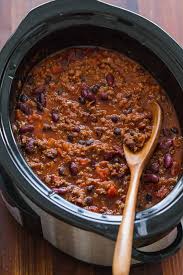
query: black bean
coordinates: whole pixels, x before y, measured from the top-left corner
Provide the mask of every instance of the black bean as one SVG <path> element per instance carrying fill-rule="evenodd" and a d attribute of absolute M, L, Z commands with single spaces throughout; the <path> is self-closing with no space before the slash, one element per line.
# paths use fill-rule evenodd
<path fill-rule="evenodd" d="M 114 128 L 114 134 L 116 135 L 120 135 L 121 133 L 121 129 L 119 128 Z"/>
<path fill-rule="evenodd" d="M 112 122 L 117 123 L 119 120 L 119 116 L 115 115 L 112 115 L 111 118 Z"/>
<path fill-rule="evenodd" d="M 157 175 L 153 174 L 144 174 L 143 178 L 144 182 L 151 183 L 158 183 L 159 181 L 159 177 Z"/>
<path fill-rule="evenodd" d="M 65 170 L 64 166 L 62 166 L 58 168 L 58 172 L 59 176 L 63 176 L 65 174 Z"/>
<path fill-rule="evenodd" d="M 72 143 L 74 138 L 75 137 L 71 134 L 68 134 L 67 136 L 67 140 Z"/>
<path fill-rule="evenodd" d="M 107 83 L 109 86 L 113 86 L 114 82 L 114 78 L 113 74 L 110 73 L 106 75 L 106 79 Z"/>
<path fill-rule="evenodd" d="M 147 193 L 145 197 L 145 198 L 147 202 L 151 202 L 152 200 L 152 195 Z"/>
<path fill-rule="evenodd" d="M 179 132 L 179 131 L 177 127 L 172 127 L 171 130 L 174 134 L 178 134 Z"/>
<path fill-rule="evenodd" d="M 85 145 L 86 143 L 86 141 L 84 140 L 80 140 L 77 142 L 81 145 Z"/>
<path fill-rule="evenodd" d="M 29 99 L 27 95 L 23 94 L 21 94 L 19 98 L 20 101 L 24 103 L 27 101 L 29 100 L 27 99 Z"/>
<path fill-rule="evenodd" d="M 153 162 L 149 168 L 151 172 L 152 171 L 154 173 L 158 173 L 159 171 L 159 164 L 156 162 L 154 162 L 154 164 Z"/>
<path fill-rule="evenodd" d="M 34 126 L 30 124 L 23 126 L 19 129 L 19 133 L 21 134 L 30 133 L 34 131 Z"/>
<path fill-rule="evenodd" d="M 76 163 L 75 162 L 71 162 L 69 168 L 72 176 L 76 176 L 78 173 L 78 167 Z"/>
<path fill-rule="evenodd" d="M 100 95 L 100 99 L 104 101 L 107 101 L 108 99 L 108 94 L 104 92 L 101 92 Z"/>
<path fill-rule="evenodd" d="M 53 122 L 57 123 L 59 120 L 59 116 L 58 112 L 53 110 L 51 114 L 52 120 Z"/>
<path fill-rule="evenodd" d="M 38 111 L 43 112 L 44 108 L 43 105 L 38 102 L 37 103 L 37 109 Z"/>
<path fill-rule="evenodd" d="M 173 163 L 172 157 L 169 153 L 165 155 L 164 158 L 164 167 L 167 169 L 171 167 Z"/>
<path fill-rule="evenodd" d="M 100 84 L 96 84 L 94 85 L 90 88 L 92 92 L 92 93 L 96 94 L 98 91 L 101 85 Z"/>
<path fill-rule="evenodd" d="M 88 192 L 92 192 L 94 189 L 94 185 L 90 185 L 86 187 L 86 189 Z"/>
<path fill-rule="evenodd" d="M 87 102 L 86 101 L 84 97 L 80 96 L 78 99 L 79 103 L 83 105 Z"/>
<path fill-rule="evenodd" d="M 87 197 L 84 199 L 84 203 L 87 205 L 91 206 L 93 203 L 93 198 L 91 197 Z"/>
<path fill-rule="evenodd" d="M 35 144 L 35 140 L 31 138 L 26 144 L 25 147 L 26 152 L 31 153 L 33 153 L 35 150 L 35 146 L 34 146 Z"/>
<path fill-rule="evenodd" d="M 24 103 L 20 102 L 18 102 L 17 107 L 19 109 L 25 114 L 28 115 L 32 114 L 32 110 L 29 106 Z"/>
<path fill-rule="evenodd" d="M 86 145 L 89 146 L 93 144 L 94 142 L 95 141 L 91 139 L 86 141 Z"/>

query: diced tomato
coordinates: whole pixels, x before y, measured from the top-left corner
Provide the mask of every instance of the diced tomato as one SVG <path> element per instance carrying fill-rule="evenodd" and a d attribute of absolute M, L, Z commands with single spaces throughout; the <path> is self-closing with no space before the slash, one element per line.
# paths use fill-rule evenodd
<path fill-rule="evenodd" d="M 58 147 L 57 149 L 58 153 L 62 156 L 62 152 L 61 148 Z"/>
<path fill-rule="evenodd" d="M 117 194 L 117 190 L 115 186 L 113 185 L 111 185 L 107 192 L 108 197 L 110 197 L 111 198 L 116 196 Z"/>
<path fill-rule="evenodd" d="M 62 69 L 60 65 L 54 65 L 52 68 L 52 72 L 53 74 L 57 74 L 62 72 Z"/>
<path fill-rule="evenodd" d="M 105 179 L 108 177 L 109 173 L 109 169 L 107 168 L 101 168 L 97 166 L 96 169 L 96 171 L 100 178 L 104 180 Z"/>
<path fill-rule="evenodd" d="M 162 199 L 163 198 L 168 195 L 169 191 L 165 186 L 163 186 L 155 193 L 157 197 Z"/>
<path fill-rule="evenodd" d="M 85 158 L 80 158 L 79 161 L 80 165 L 84 166 L 88 164 L 89 163 L 89 159 Z"/>

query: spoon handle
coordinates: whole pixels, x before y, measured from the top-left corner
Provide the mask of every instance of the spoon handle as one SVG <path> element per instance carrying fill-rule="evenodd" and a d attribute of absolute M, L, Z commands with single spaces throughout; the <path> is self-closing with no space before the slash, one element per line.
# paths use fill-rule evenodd
<path fill-rule="evenodd" d="M 131 260 L 132 247 L 133 239 L 134 224 L 135 214 L 136 205 L 138 190 L 138 188 L 142 171 L 142 167 L 134 167 L 134 168 L 131 172 L 131 178 L 124 209 L 123 213 L 122 222 L 119 228 L 118 235 L 115 247 L 114 255 L 113 260 L 113 275 L 128 275 L 130 270 Z"/>

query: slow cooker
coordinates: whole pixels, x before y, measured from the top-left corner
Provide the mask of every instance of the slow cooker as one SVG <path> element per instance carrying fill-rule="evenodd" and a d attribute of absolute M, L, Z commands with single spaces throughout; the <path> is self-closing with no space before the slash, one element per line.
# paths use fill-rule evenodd
<path fill-rule="evenodd" d="M 12 109 L 15 103 L 15 93 L 20 81 L 24 81 L 28 72 L 37 62 L 54 52 L 67 47 L 82 45 L 98 46 L 115 50 L 123 53 L 140 63 L 154 75 L 167 92 L 176 110 L 180 123 L 183 124 L 183 111 L 182 107 L 183 97 L 183 50 L 175 41 L 156 25 L 144 18 L 134 13 L 94 0 L 63 0 L 48 3 L 38 7 L 30 12 L 22 22 L 16 31 L 8 41 L 0 53 L 0 180 L 3 200 L 12 214 L 20 224 L 41 235 L 58 249 L 83 261 L 96 264 L 110 266 L 119 225 L 122 217 L 92 213 L 68 202 L 50 190 L 30 169 L 22 156 L 14 138 L 11 127 Z M 136 214 L 134 236 L 133 258 L 132 263 L 158 261 L 176 252 L 181 245 L 183 236 L 181 220 L 183 213 L 183 178 L 181 177 L 173 190 L 163 201 L 152 207 Z"/>

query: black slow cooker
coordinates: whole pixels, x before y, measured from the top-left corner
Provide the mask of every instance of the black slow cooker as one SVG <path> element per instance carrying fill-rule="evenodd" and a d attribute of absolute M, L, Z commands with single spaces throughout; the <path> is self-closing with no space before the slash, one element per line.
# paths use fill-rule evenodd
<path fill-rule="evenodd" d="M 30 69 L 38 62 L 50 54 L 66 47 L 82 45 L 99 46 L 115 50 L 123 53 L 143 65 L 159 82 L 163 86 L 170 98 L 174 106 L 181 124 L 183 123 L 183 111 L 182 107 L 183 97 L 183 51 L 177 43 L 161 29 L 146 19 L 134 13 L 94 0 L 64 0 L 60 1 L 54 1 L 38 7 L 30 12 L 22 22 L 14 34 L 7 42 L 0 54 L 0 171 L 1 175 L 0 180 L 2 188 L 2 195 L 8 208 L 17 220 L 38 233 L 42 233 L 44 238 L 63 251 L 81 260 L 97 264 L 111 265 L 113 251 L 121 216 L 112 216 L 93 213 L 70 203 L 51 191 L 30 169 L 22 156 L 14 138 L 11 127 L 12 111 L 15 101 L 15 93 L 20 81 L 24 81 Z M 133 259 L 139 262 L 157 261 L 174 253 L 180 247 L 183 235 L 181 221 L 183 214 L 183 178 L 180 178 L 172 192 L 161 202 L 151 208 L 136 214 L 134 236 Z"/>

